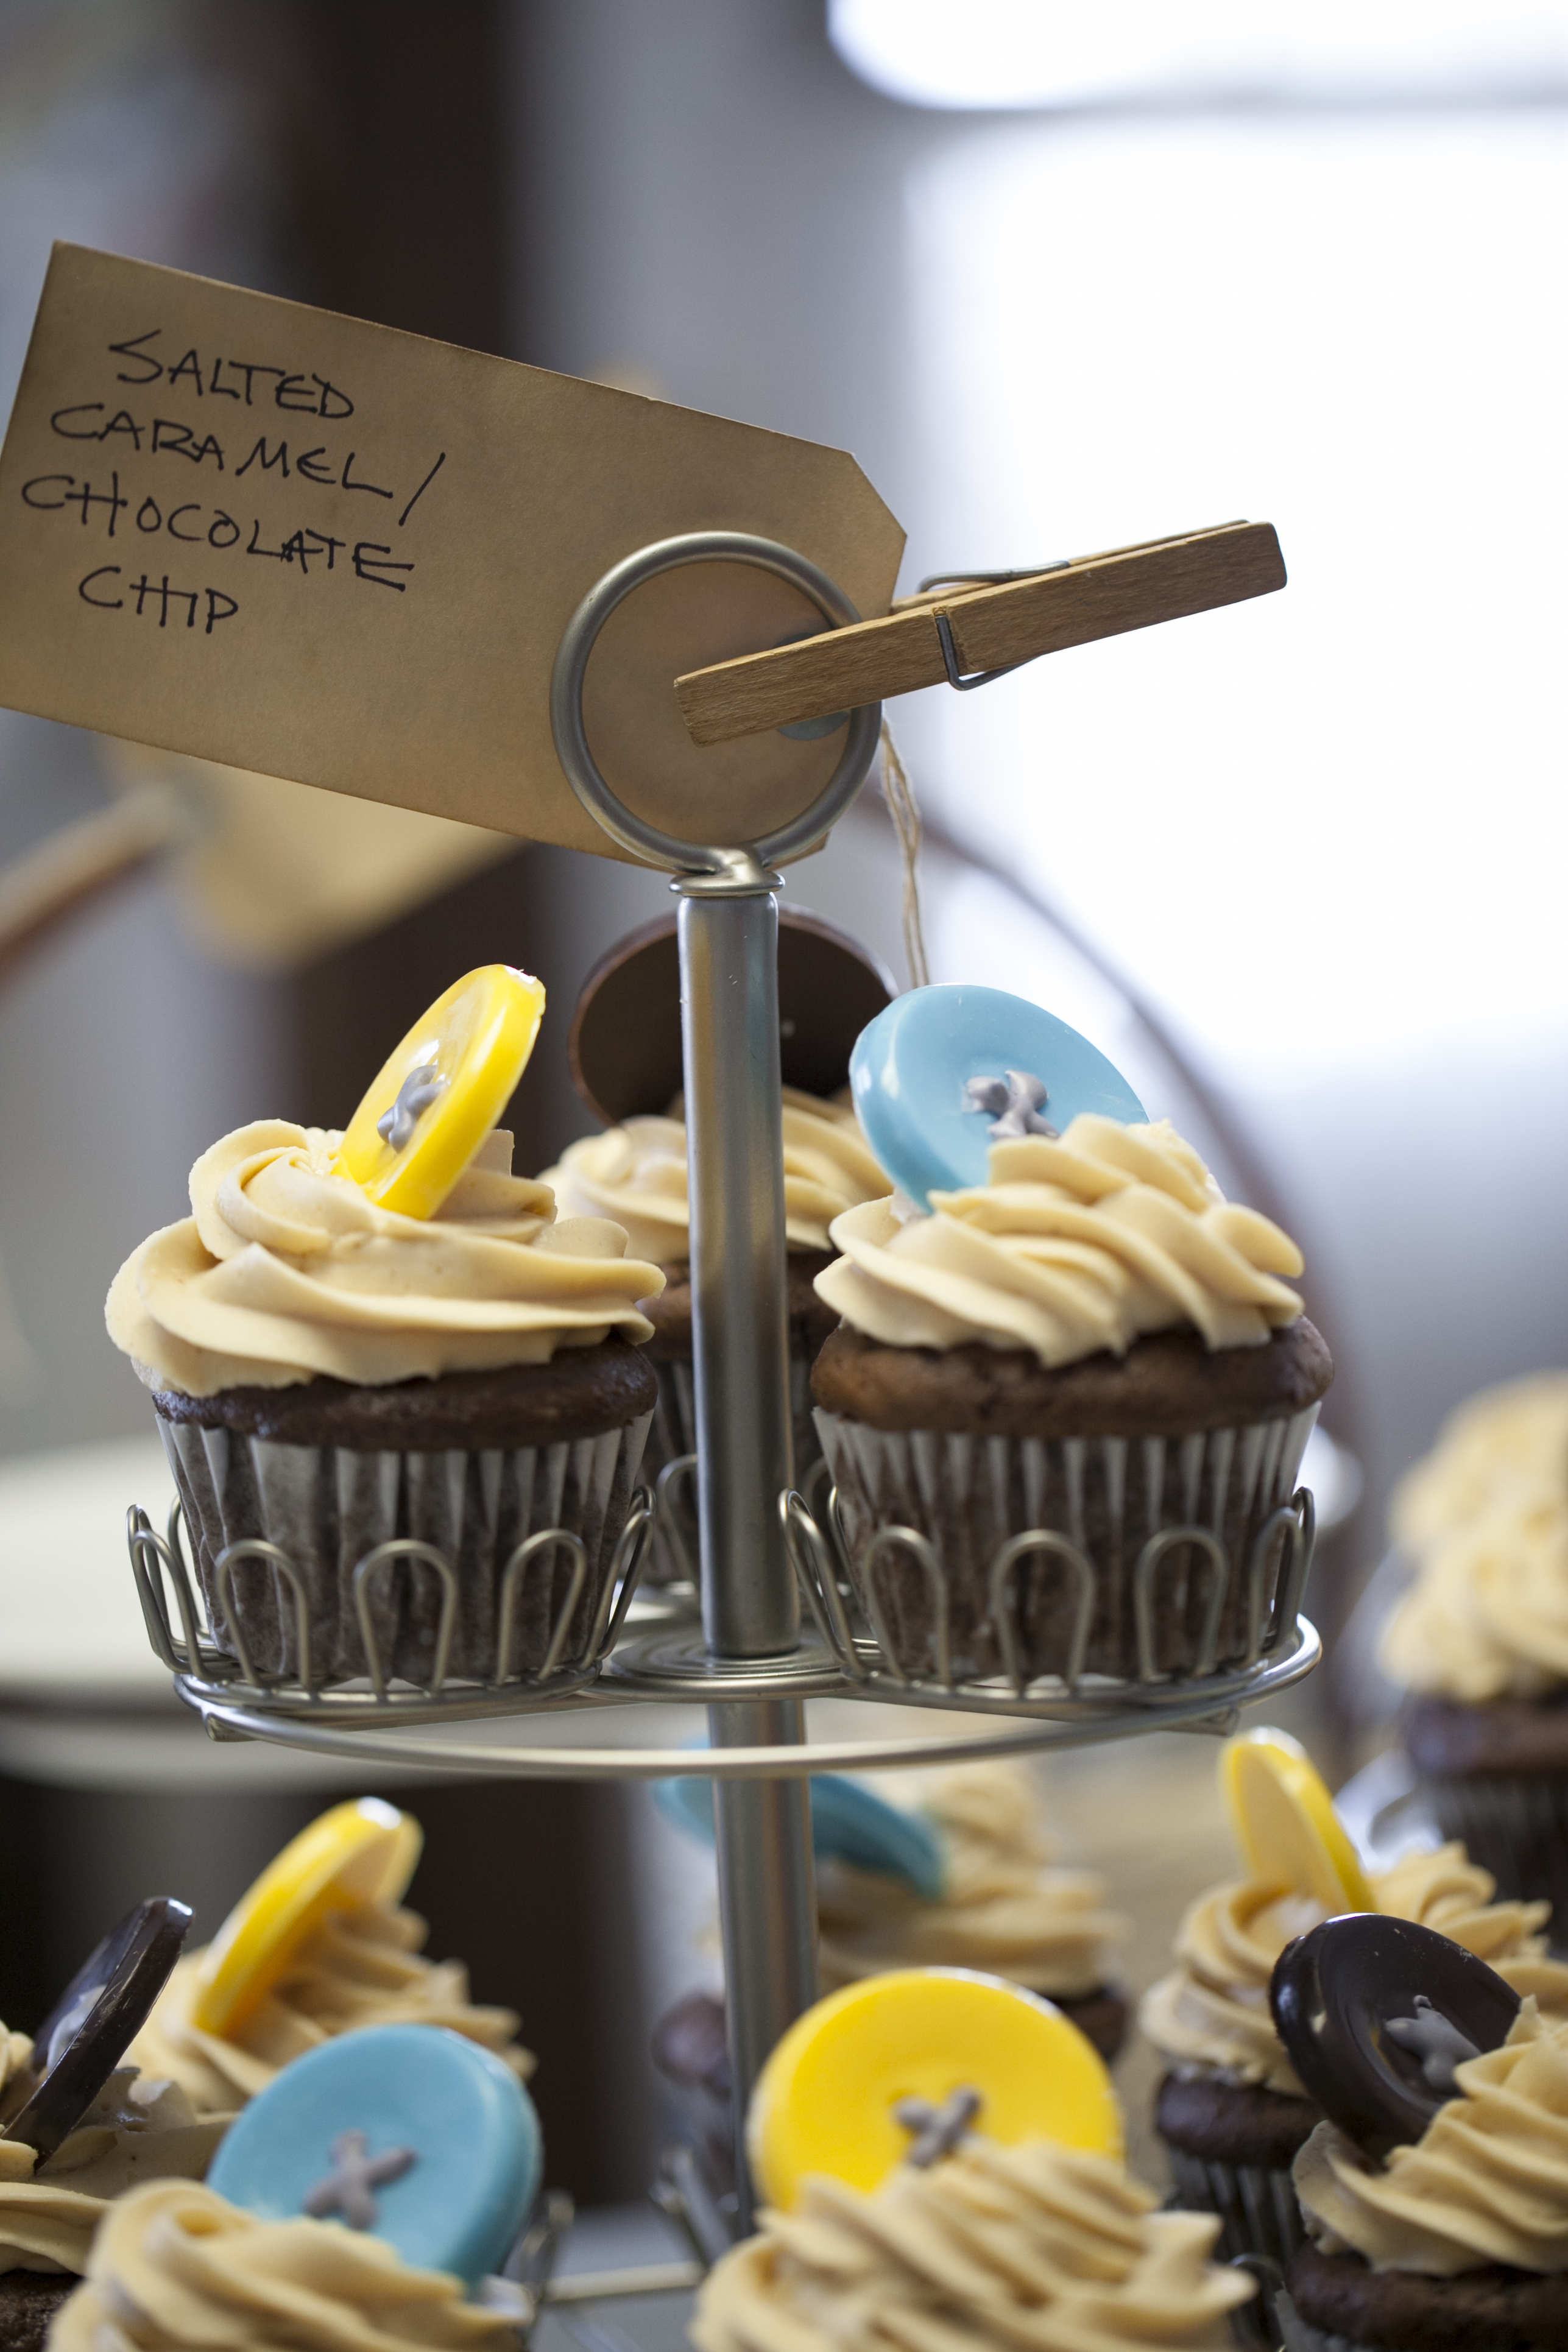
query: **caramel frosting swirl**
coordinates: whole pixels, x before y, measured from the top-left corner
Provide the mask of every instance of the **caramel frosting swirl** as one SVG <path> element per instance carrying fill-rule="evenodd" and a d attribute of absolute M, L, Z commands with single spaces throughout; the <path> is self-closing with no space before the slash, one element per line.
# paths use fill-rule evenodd
<path fill-rule="evenodd" d="M 224 2114 L 198 2121 L 183 2091 L 173 2082 L 150 2080 L 126 2066 L 114 2071 L 80 2122 L 40 2168 L 34 2149 L 15 2140 L 0 2140 L 0 2273 L 15 2269 L 52 2273 L 81 2273 L 109 2201 L 148 2179 L 203 2178 L 231 2118 Z M 7 2080 L 26 2063 L 32 2046 L 27 2038 L 0 2030 L 0 2059 Z"/>
<path fill-rule="evenodd" d="M 1125 1922 L 1105 1908 L 1104 1881 L 1095 1873 L 1054 1867 L 1040 1825 L 1034 1781 L 1026 1769 L 1004 1762 L 983 1762 L 906 1778 L 921 1811 L 937 1827 L 945 1853 L 946 1879 L 940 1899 L 925 1901 L 903 1881 L 837 1863 L 818 1866 L 818 1901 L 825 1990 L 894 1968 L 939 1966 L 975 1969 L 1005 1977 L 1045 1994 L 1071 1998 L 1097 1990 L 1107 1979 L 1107 1944 L 1125 1931 Z"/>
<path fill-rule="evenodd" d="M 901 2167 L 869 2195 L 821 2175 L 805 2181 L 795 2211 L 763 2213 L 759 2234 L 725 2254 L 703 2284 L 689 2334 L 700 2352 L 968 2352 L 1004 2346 L 1011 2352 L 1117 2352 L 1124 2347 L 1218 2347 L 1228 2341 L 1225 2315 L 1252 2294 L 1250 2282 L 1209 2260 L 1220 2223 L 1211 2215 L 1155 2212 L 1156 2198 L 1110 2160 L 1036 2142 L 1011 2148 L 978 2137 L 929 2170 Z"/>
<path fill-rule="evenodd" d="M 566 1215 L 610 1218 L 626 1229 L 631 1251 L 663 1266 L 689 1260 L 690 1247 L 686 1128 L 680 1117 L 641 1116 L 568 1147 L 560 1162 L 542 1175 Z M 782 1091 L 787 1243 L 795 1251 L 826 1251 L 829 1224 L 841 1212 L 891 1192 L 889 1181 L 866 1144 L 849 1107 L 787 1087 Z"/>
<path fill-rule="evenodd" d="M 1189 1907 L 1174 1941 L 1178 1968 L 1151 1989 L 1140 2006 L 1140 2028 L 1173 2068 L 1217 2073 L 1228 2080 L 1297 2096 L 1306 2095 L 1273 2029 L 1268 1998 L 1272 1969 L 1286 1944 L 1329 1916 L 1316 1900 L 1258 1882 L 1239 1880 L 1206 1892 Z M 1550 2012 L 1568 2021 L 1568 1966 L 1549 1958 L 1544 1928 L 1551 1908 L 1545 1902 L 1494 1902 L 1495 1880 L 1456 1841 L 1431 1853 L 1411 1855 L 1371 1881 L 1378 1911 L 1430 1927 L 1479 1957 L 1522 1995 L 1536 1995 Z"/>
<path fill-rule="evenodd" d="M 1394 2270 L 1443 2278 L 1497 2263 L 1540 2274 L 1568 2272 L 1568 2020 L 1544 2017 L 1533 1999 L 1527 1999 L 1504 2044 L 1455 2068 L 1458 2095 L 1443 2104 L 1416 2144 L 1394 2148 L 1382 2168 L 1374 2166 L 1331 2124 L 1319 2125 L 1295 2160 L 1293 2176 L 1309 2229 L 1328 2253 L 1354 2250 L 1376 2271 Z"/>
<path fill-rule="evenodd" d="M 1409 1689 L 1472 1704 L 1509 1696 L 1532 1698 L 1568 1684 L 1568 1373 L 1553 1372 L 1504 1384 L 1475 1397 L 1450 1418 L 1434 1452 L 1406 1475 L 1394 1496 L 1390 1528 L 1396 1546 L 1416 1565 L 1417 1578 L 1388 1624 L 1381 1651 L 1389 1677 Z"/>
<path fill-rule="evenodd" d="M 234 2111 L 268 2086 L 283 2067 L 319 2044 L 355 2027 L 409 2022 L 445 2026 L 501 2056 L 525 2081 L 534 2069 L 533 2056 L 516 2042 L 519 2017 L 510 2010 L 471 2003 L 467 1969 L 458 1962 L 434 1963 L 423 1956 L 426 1924 L 408 1908 L 384 1903 L 332 1914 L 303 1945 L 288 1975 L 247 2019 L 233 2040 L 205 2032 L 193 2022 L 191 2013 L 202 1949 L 182 1957 L 128 2054 L 134 2063 L 180 2084 L 198 2112 Z"/>
<path fill-rule="evenodd" d="M 189 1183 L 194 1216 L 153 1234 L 120 1269 L 107 1300 L 108 1330 L 148 1385 L 205 1397 L 236 1385 L 289 1386 L 322 1374 L 363 1385 L 550 1360 L 559 1348 L 594 1346 L 614 1330 L 638 1343 L 652 1332 L 636 1303 L 663 1288 L 657 1267 L 626 1256 L 625 1234 L 597 1216 L 558 1220 L 548 1187 L 510 1175 L 511 1137 L 494 1129 L 437 1215 L 422 1220 L 382 1209 L 334 1165 L 340 1135 L 280 1121 L 258 1121 L 226 1136 L 195 1162 Z"/>
<path fill-rule="evenodd" d="M 1211 1349 L 1259 1345 L 1301 1315 L 1301 1299 L 1277 1276 L 1300 1275 L 1304 1263 L 1295 1244 L 1263 1215 L 1226 1202 L 1204 1163 L 1166 1121 L 1137 1126 L 1083 1113 L 1058 1140 L 1034 1136 L 992 1145 L 986 1185 L 932 1195 L 929 1216 L 889 1200 L 854 1208 L 834 1220 L 830 1238 L 844 1255 L 816 1278 L 816 1291 L 851 1327 L 885 1344 L 944 1349 L 977 1342 L 1003 1350 L 1029 1349 L 1049 1369 L 1104 1349 L 1122 1354 L 1140 1335 L 1191 1323 Z"/>
<path fill-rule="evenodd" d="M 139 2189 L 108 2210 L 89 2258 L 87 2279 L 57 2315 L 48 2337 L 54 2352 L 211 2352 L 211 2347 L 289 2347 L 291 2352 L 395 2352 L 395 2347 L 450 2347 L 450 2352 L 517 2352 L 516 2320 L 464 2300 L 459 2279 L 406 2264 L 384 2241 L 331 2221 L 258 2220 L 200 2185 L 156 2183 Z"/>

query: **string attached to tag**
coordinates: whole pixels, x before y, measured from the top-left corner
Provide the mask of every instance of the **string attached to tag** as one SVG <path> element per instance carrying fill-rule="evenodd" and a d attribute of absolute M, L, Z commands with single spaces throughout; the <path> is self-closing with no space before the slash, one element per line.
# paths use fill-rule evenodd
<path fill-rule="evenodd" d="M 902 913 L 903 938 L 910 986 L 918 988 L 928 985 L 929 974 L 919 893 L 918 861 L 922 835 L 921 821 L 912 785 L 897 748 L 888 721 L 884 716 L 880 730 L 881 791 L 900 844 L 903 863 Z"/>

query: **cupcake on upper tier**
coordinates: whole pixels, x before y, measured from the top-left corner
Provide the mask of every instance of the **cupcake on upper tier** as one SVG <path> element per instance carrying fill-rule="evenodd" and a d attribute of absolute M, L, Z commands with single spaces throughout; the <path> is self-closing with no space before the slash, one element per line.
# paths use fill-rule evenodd
<path fill-rule="evenodd" d="M 368 1613 L 384 1674 L 426 1682 L 440 1653 L 445 1592 L 454 1591 L 447 1673 L 483 1680 L 584 1664 L 600 1631 L 657 1385 L 638 1346 L 652 1328 L 636 1302 L 660 1290 L 658 1268 L 627 1257 L 625 1234 L 603 1218 L 561 1219 L 547 1187 L 510 1174 L 512 1138 L 494 1128 L 531 1050 L 544 1003 L 539 982 L 500 965 L 458 982 L 402 1042 L 342 1134 L 263 1119 L 222 1139 L 192 1169 L 192 1216 L 151 1236 L 119 1271 L 107 1303 L 109 1331 L 152 1391 L 218 1645 L 237 1655 L 237 1636 L 258 1674 L 301 1672 L 297 1609 L 302 1596 L 313 1678 L 349 1679 L 369 1671 L 360 1609 Z M 498 1658 L 509 1564 L 524 1538 L 560 1528 L 582 1543 L 585 1575 L 565 1544 L 531 1558 L 518 1580 L 508 1658 Z M 355 1571 L 384 1541 L 413 1538 L 437 1548 L 456 1577 L 451 1588 L 427 1560 L 395 1559 L 362 1583 Z M 234 1569 L 231 1603 L 220 1591 L 218 1559 L 230 1545 L 258 1538 L 282 1549 L 299 1582 L 254 1556 Z"/>
<path fill-rule="evenodd" d="M 1447 1835 L 1461 1837 L 1509 1895 L 1546 1898 L 1559 1921 L 1568 1917 L 1568 1372 L 1547 1372 L 1482 1391 L 1450 1418 L 1433 1454 L 1408 1474 L 1394 1496 L 1390 1524 L 1396 1549 L 1415 1568 L 1415 1580 L 1387 1625 L 1381 1648 L 1384 1669 L 1415 1701 L 1405 1736 L 1426 1800 Z"/>
<path fill-rule="evenodd" d="M 1291 1499 L 1303 1447 L 1332 1371 L 1327 1349 L 1284 1278 L 1303 1269 L 1296 1245 L 1263 1215 L 1227 1202 L 1195 1151 L 1163 1120 L 1150 1123 L 1121 1075 L 1082 1038 L 1037 1007 L 991 990 L 935 986 L 900 997 L 856 1044 L 852 1086 L 863 1128 L 902 1195 L 847 1211 L 830 1229 L 841 1255 L 816 1282 L 819 1296 L 844 1318 L 817 1360 L 812 1384 L 859 1598 L 901 1671 L 963 1675 L 1096 1673 L 1127 1679 L 1248 1662 L 1285 1633 L 1281 1609 L 1298 1549 Z M 1037 1529 L 1048 1540 L 1004 1557 L 1011 1538 Z M 902 1528 L 925 1538 L 927 1561 L 898 1538 Z"/>
<path fill-rule="evenodd" d="M 666 1285 L 658 1297 L 642 1302 L 654 1328 L 646 1351 L 657 1369 L 659 1394 L 643 1466 L 651 1484 L 670 1463 L 695 1453 L 689 1198 L 676 923 L 668 917 L 629 935 L 588 976 L 574 1013 L 569 1051 L 577 1090 L 608 1130 L 573 1144 L 543 1175 L 563 1216 L 611 1218 L 626 1232 L 632 1255 L 659 1265 Z M 861 1026 L 889 1000 L 892 981 L 863 947 L 812 914 L 783 908 L 778 958 L 792 1415 L 797 1486 L 820 1456 L 807 1391 L 810 1365 L 837 1318 L 813 1289 L 814 1278 L 830 1261 L 829 1227 L 837 1214 L 890 1190 L 844 1096 L 850 1047 Z M 652 1576 L 667 1583 L 695 1573 L 695 1520 L 689 1491 L 668 1495 L 653 1548 Z"/>
<path fill-rule="evenodd" d="M 1518 1994 L 1536 1997 L 1546 2012 L 1568 2024 L 1568 1968 L 1547 1955 L 1547 1906 L 1494 1901 L 1494 1882 L 1455 1842 L 1434 1853 L 1412 1853 L 1385 1872 L 1364 1876 L 1323 1784 L 1297 1744 L 1282 1733 L 1260 1729 L 1226 1743 L 1220 1769 L 1247 1874 L 1200 1894 L 1185 1913 L 1175 1940 L 1176 1968 L 1145 1994 L 1138 2014 L 1141 2030 L 1166 2063 L 1154 2114 L 1183 2205 L 1217 2212 L 1225 2219 L 1226 2252 L 1286 2257 L 1301 2234 L 1289 2167 L 1321 2118 L 1276 2031 L 1268 2002 L 1271 1976 L 1285 1948 L 1334 1912 L 1372 1912 L 1422 1926 L 1487 1962 Z"/>

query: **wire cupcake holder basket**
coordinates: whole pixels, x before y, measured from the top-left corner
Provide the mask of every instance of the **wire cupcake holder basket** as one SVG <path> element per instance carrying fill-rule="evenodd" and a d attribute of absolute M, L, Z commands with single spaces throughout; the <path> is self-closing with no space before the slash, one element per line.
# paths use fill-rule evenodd
<path fill-rule="evenodd" d="M 795 551 L 751 534 L 713 531 L 665 540 L 623 560 L 587 593 L 561 639 L 551 688 L 552 726 L 560 763 L 579 800 L 622 853 L 670 873 L 678 904 L 691 1213 L 695 1454 L 678 1456 L 635 1502 L 580 1650 L 572 1647 L 588 1587 L 581 1543 L 555 1526 L 531 1534 L 504 1562 L 489 1679 L 448 1673 L 461 1583 L 457 1564 L 431 1544 L 402 1537 L 369 1550 L 350 1575 L 365 1672 L 350 1685 L 314 1673 L 305 1581 L 284 1552 L 258 1540 L 232 1542 L 211 1564 L 211 1609 L 174 1524 L 162 1538 L 141 1511 L 130 1515 L 132 1562 L 153 1648 L 215 1738 L 258 1738 L 316 1752 L 495 1777 L 616 1780 L 696 1774 L 712 1780 L 740 2189 L 737 2230 L 751 2224 L 742 2124 L 752 2084 L 780 2036 L 816 1996 L 816 1917 L 808 1792 L 810 1776 L 1100 1742 L 1163 1727 L 1229 1727 L 1237 1707 L 1296 1682 L 1319 1661 L 1318 1635 L 1299 1612 L 1312 1550 L 1311 1499 L 1302 1490 L 1267 1521 L 1246 1557 L 1246 1654 L 1222 1657 L 1220 1630 L 1235 1571 L 1218 1533 L 1194 1517 L 1149 1537 L 1131 1563 L 1135 1671 L 1121 1679 L 1087 1671 L 1089 1631 L 1110 1575 L 1068 1533 L 1030 1526 L 997 1548 L 984 1574 L 984 1620 L 1001 1670 L 975 1673 L 954 1636 L 940 1553 L 918 1528 L 888 1524 L 852 1567 L 820 1463 L 794 1492 L 779 1060 L 776 866 L 820 844 L 860 789 L 880 738 L 880 703 L 849 710 L 833 773 L 809 807 L 770 835 L 740 846 L 694 843 L 666 833 L 623 803 L 596 765 L 583 717 L 584 677 L 601 630 L 623 601 L 653 578 L 690 563 L 742 563 L 785 581 L 835 629 L 861 617 L 830 577 Z M 597 1748 L 523 1732 L 505 1744 L 445 1737 L 441 1727 L 468 1717 L 549 1717 L 651 1702 L 707 1707 L 707 1749 L 615 1740 Z M 427 1671 L 417 1685 L 393 1676 L 377 1642 L 372 1600 L 387 1576 L 436 1578 L 442 1593 Z M 236 1600 L 258 1573 L 280 1578 L 293 1602 L 293 1668 L 258 1672 Z M 956 1712 L 963 1720 L 892 1738 L 876 1720 L 858 1738 L 813 1737 L 806 1702 L 841 1698 Z M 1155 1601 L 1177 1566 L 1203 1588 L 1196 1652 L 1185 1672 L 1160 1671 Z M 512 1636 L 535 1579 L 557 1579 L 563 1556 L 570 1567 L 535 1672 L 514 1670 Z M 1045 1580 L 1071 1596 L 1071 1635 L 1050 1673 L 1029 1654 L 1027 1617 Z M 700 1622 L 683 1596 L 637 1594 L 658 1516 L 661 1541 L 699 1589 Z M 911 1663 L 896 1634 L 897 1591 L 914 1575 L 933 1636 L 925 1660 Z"/>

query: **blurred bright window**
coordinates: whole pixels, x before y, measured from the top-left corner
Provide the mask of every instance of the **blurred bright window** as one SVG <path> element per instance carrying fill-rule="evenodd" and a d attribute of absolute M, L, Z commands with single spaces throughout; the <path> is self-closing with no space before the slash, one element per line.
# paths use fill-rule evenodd
<path fill-rule="evenodd" d="M 1246 515 L 1277 523 L 1291 577 L 1284 595 L 1053 658 L 973 696 L 926 695 L 907 723 L 929 799 L 950 828 L 1038 884 L 1175 1011 L 1214 1065 L 1254 1089 L 1453 1055 L 1568 1048 L 1568 812 L 1563 728 L 1568 314 L 1568 47 L 1563 8 L 1356 5 L 1316 13 L 1122 0 L 972 0 L 963 11 L 907 0 L 837 0 L 832 26 L 842 54 L 877 85 L 921 105 L 1039 109 L 960 121 L 910 176 L 907 219 L 911 379 L 921 405 L 921 509 L 910 516 L 913 570 L 1019 565 Z"/>

